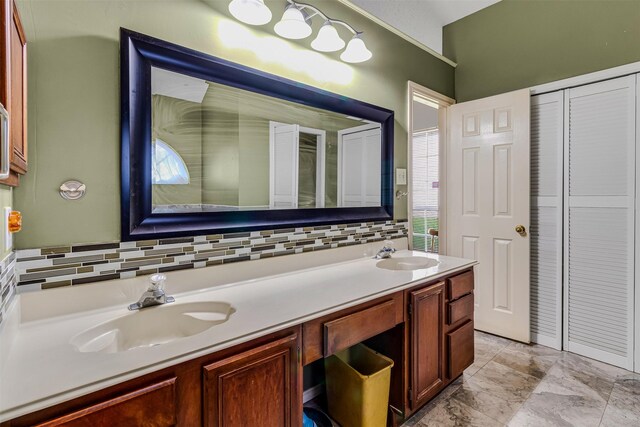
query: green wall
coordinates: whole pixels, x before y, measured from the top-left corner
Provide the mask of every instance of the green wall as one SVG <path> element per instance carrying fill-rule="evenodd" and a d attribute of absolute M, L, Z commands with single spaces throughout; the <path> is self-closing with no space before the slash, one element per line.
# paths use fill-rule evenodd
<path fill-rule="evenodd" d="M 640 60 L 640 0 L 503 0 L 498 3 L 446 26 L 443 35 L 443 54 L 459 64 L 455 72 L 455 97 L 458 102 L 479 98 L 613 67 Z"/>
<path fill-rule="evenodd" d="M 119 28 L 123 27 L 327 90 L 395 110 L 395 154 L 397 167 L 406 167 L 406 95 L 407 81 L 412 80 L 448 96 L 453 96 L 453 68 L 335 1 L 312 1 L 330 16 L 343 19 L 365 33 L 366 41 L 374 56 L 370 62 L 352 66 L 337 64 L 349 72 L 350 80 L 332 81 L 333 76 L 317 67 L 305 70 L 307 61 L 286 65 L 287 58 L 265 59 L 265 55 L 283 53 L 292 47 L 308 46 L 311 39 L 295 44 L 275 37 L 272 29 L 284 7 L 284 1 L 267 1 L 275 18 L 264 30 L 243 26 L 231 18 L 227 10 L 228 1 L 172 0 L 143 1 L 139 0 L 17 0 L 28 39 L 29 152 L 30 170 L 14 193 L 15 207 L 24 212 L 24 230 L 16 236 L 17 249 L 86 242 L 118 241 L 120 228 L 119 153 Z M 56 191 L 61 183 L 73 177 L 87 184 L 87 194 L 81 201 L 64 201 Z M 246 44 L 230 46 L 229 41 L 239 41 L 220 29 L 230 27 L 255 39 L 268 40 L 279 49 L 246 50 Z M 407 218 L 406 203 L 396 205 L 395 218 Z M 304 49 L 311 61 L 337 56 L 326 56 Z"/>

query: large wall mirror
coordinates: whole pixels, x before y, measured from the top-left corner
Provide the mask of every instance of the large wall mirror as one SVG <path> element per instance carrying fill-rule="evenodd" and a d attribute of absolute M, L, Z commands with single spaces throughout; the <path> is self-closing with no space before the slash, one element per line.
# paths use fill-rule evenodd
<path fill-rule="evenodd" d="M 126 30 L 121 30 L 122 81 L 122 240 L 177 236 L 391 219 L 393 214 L 393 112 L 385 109 L 320 90 Z"/>

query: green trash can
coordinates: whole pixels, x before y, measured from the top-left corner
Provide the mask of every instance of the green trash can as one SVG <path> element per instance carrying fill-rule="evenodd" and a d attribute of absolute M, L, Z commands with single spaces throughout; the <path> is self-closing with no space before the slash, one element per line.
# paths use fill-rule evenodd
<path fill-rule="evenodd" d="M 394 364 L 393 360 L 374 351 L 362 344 L 358 344 L 325 359 L 326 387 L 329 415 L 343 427 L 385 427 L 387 419 L 391 369 Z"/>

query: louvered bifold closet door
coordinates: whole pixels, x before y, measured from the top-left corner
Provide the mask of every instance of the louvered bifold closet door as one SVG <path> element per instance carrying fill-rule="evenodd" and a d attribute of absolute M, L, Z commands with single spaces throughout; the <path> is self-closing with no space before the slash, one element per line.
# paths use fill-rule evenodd
<path fill-rule="evenodd" d="M 532 96 L 531 101 L 531 213 L 530 221 L 531 257 L 530 270 L 531 338 L 533 342 L 558 349 L 562 349 L 562 271 L 563 171 L 563 91 Z"/>
<path fill-rule="evenodd" d="M 564 345 L 567 350 L 629 369 L 633 368 L 634 224 L 635 185 L 635 76 L 630 76 L 571 89 L 565 91 L 565 154 L 566 169 L 565 178 L 565 246 Z"/>

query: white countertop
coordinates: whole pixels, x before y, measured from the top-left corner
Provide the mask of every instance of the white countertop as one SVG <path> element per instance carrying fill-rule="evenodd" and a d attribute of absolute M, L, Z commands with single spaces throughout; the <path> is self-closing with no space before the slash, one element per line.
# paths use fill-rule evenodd
<path fill-rule="evenodd" d="M 236 277 L 247 277 L 247 267 L 270 273 L 282 271 L 283 264 L 309 266 L 310 254 L 285 256 L 271 264 L 255 261 L 231 264 L 225 269 L 214 267 L 168 273 L 168 283 L 188 281 L 199 285 L 167 286 L 167 293 L 175 295 L 177 303 L 200 301 L 223 301 L 231 304 L 236 311 L 227 321 L 199 334 L 155 347 L 139 348 L 118 353 L 80 353 L 68 342 L 79 333 L 98 324 L 120 316 L 131 315 L 123 301 L 135 302 L 148 278 L 127 279 L 85 286 L 76 290 L 70 288 L 19 295 L 10 319 L 0 332 L 0 422 L 42 409 L 166 367 L 229 347 L 388 294 L 410 287 L 417 282 L 437 278 L 474 265 L 476 261 L 400 250 L 394 256 L 424 256 L 439 259 L 437 267 L 411 271 L 393 271 L 376 268 L 377 260 L 362 257 L 362 245 L 357 259 L 239 281 L 232 281 Z M 245 269 L 244 276 L 240 273 L 228 275 L 232 282 L 225 282 L 220 273 L 230 272 Z M 353 258 L 354 249 L 342 251 Z M 334 257 L 341 249 L 322 251 L 335 252 Z M 95 299 L 106 300 L 101 306 Z M 173 289 L 190 289 L 181 293 Z M 102 297 L 113 294 L 113 299 Z"/>

